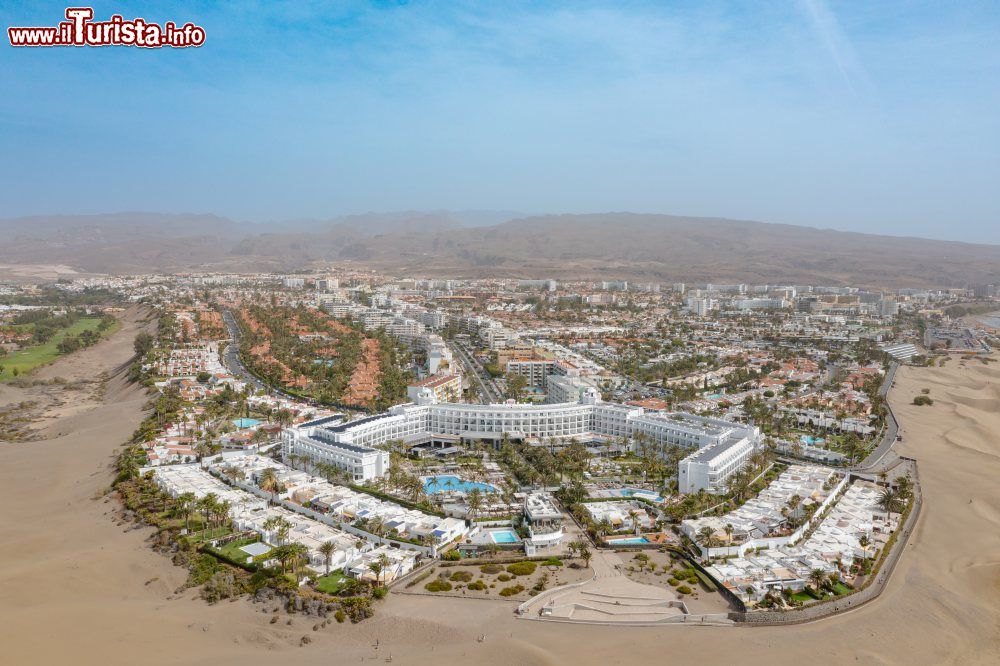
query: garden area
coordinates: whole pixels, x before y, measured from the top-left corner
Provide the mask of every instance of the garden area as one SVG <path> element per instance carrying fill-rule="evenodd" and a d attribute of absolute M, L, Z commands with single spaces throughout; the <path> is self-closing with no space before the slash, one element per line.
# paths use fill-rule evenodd
<path fill-rule="evenodd" d="M 404 593 L 408 591 L 439 594 L 443 596 L 464 597 L 470 596 L 523 601 L 545 590 L 591 578 L 593 573 L 582 561 L 550 558 L 545 560 L 524 560 L 511 563 L 488 562 L 480 564 L 444 563 L 431 568 L 407 583 L 405 587 L 397 591 Z"/>
<path fill-rule="evenodd" d="M 645 550 L 633 553 L 619 551 L 624 564 L 624 574 L 633 581 L 657 587 L 669 586 L 678 594 L 693 613 L 726 613 L 729 609 L 728 602 L 719 594 L 717 586 L 711 578 L 691 565 L 680 555 L 669 550 Z"/>

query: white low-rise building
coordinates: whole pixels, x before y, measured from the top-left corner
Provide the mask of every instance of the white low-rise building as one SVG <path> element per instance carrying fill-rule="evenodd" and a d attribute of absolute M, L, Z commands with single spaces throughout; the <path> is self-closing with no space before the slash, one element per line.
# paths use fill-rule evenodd
<path fill-rule="evenodd" d="M 529 525 L 530 545 L 535 548 L 544 548 L 556 546 L 562 542 L 564 535 L 564 531 L 562 527 L 562 514 L 556 506 L 551 496 L 544 492 L 529 493 L 525 499 L 524 513 Z"/>

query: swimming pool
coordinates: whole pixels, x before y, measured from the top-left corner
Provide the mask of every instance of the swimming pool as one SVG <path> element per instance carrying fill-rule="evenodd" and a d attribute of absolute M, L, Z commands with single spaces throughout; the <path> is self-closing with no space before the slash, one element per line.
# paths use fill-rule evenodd
<path fill-rule="evenodd" d="M 800 436 L 800 440 L 803 444 L 810 445 L 821 444 L 825 441 L 824 438 L 818 438 L 811 436 L 805 435 Z"/>
<path fill-rule="evenodd" d="M 655 491 L 645 490 L 646 489 L 624 488 L 619 491 L 622 497 L 632 497 L 637 496 L 641 498 L 649 499 L 656 502 L 663 502 L 664 498 L 660 496 L 656 495 Z"/>
<path fill-rule="evenodd" d="M 627 537 L 623 538 L 608 539 L 607 542 L 611 545 L 635 545 L 652 543 L 647 538 L 643 537 Z"/>
<path fill-rule="evenodd" d="M 490 536 L 495 543 L 502 544 L 518 543 L 520 540 L 516 533 L 512 530 L 499 530 L 497 531 L 491 531 Z"/>
<path fill-rule="evenodd" d="M 239 418 L 232 421 L 234 425 L 238 428 L 247 428 L 255 426 L 261 423 L 261 421 L 256 419 L 246 418 Z"/>
<path fill-rule="evenodd" d="M 435 476 L 424 477 L 423 481 L 424 491 L 429 495 L 438 493 L 455 491 L 464 493 L 468 493 L 475 488 L 485 493 L 494 493 L 498 490 L 493 486 L 488 484 L 463 480 L 456 476 L 452 475 L 439 475 Z"/>

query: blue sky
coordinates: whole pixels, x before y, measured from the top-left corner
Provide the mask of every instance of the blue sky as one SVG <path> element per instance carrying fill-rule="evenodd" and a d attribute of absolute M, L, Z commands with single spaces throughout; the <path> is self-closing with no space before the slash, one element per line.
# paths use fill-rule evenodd
<path fill-rule="evenodd" d="M 0 44 L 0 216 L 121 211 L 212 212 L 237 219 L 266 220 L 409 209 L 498 209 L 538 213 L 627 211 L 733 217 L 840 229 L 1000 243 L 1000 3 L 855 1 L 707 2 L 372 2 L 94 3 L 96 19 L 116 13 L 162 23 L 192 21 L 207 29 L 207 42 L 199 49 L 72 48 L 16 49 Z M 66 4 L 0 2 L 2 26 L 56 25 Z"/>

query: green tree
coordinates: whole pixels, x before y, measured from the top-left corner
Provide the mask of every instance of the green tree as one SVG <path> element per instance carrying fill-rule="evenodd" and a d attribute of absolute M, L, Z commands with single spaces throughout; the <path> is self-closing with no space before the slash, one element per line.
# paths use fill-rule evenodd
<path fill-rule="evenodd" d="M 320 545 L 318 550 L 323 557 L 324 558 L 325 570 L 326 575 L 329 575 L 331 566 L 333 553 L 336 551 L 336 546 L 334 542 L 330 541 L 326 541 Z"/>

